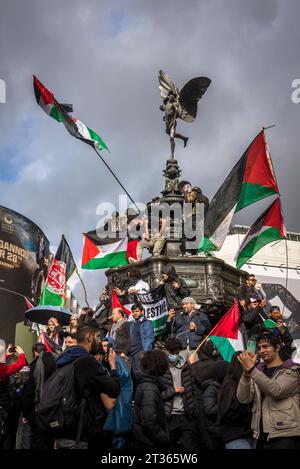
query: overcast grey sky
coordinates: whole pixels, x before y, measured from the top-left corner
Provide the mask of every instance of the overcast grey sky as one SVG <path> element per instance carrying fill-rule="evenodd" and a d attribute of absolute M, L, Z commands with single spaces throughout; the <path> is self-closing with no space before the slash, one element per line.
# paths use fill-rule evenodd
<path fill-rule="evenodd" d="M 59 101 L 74 103 L 74 115 L 100 134 L 112 152 L 102 154 L 119 176 L 136 201 L 148 201 L 163 189 L 162 171 L 169 153 L 168 140 L 163 127 L 157 76 L 161 67 L 175 79 L 179 88 L 190 78 L 201 75 L 209 76 L 213 82 L 200 103 L 198 118 L 193 125 L 179 122 L 177 129 L 191 138 L 185 150 L 180 141 L 175 150 L 182 170 L 182 177 L 203 188 L 204 192 L 210 199 L 260 128 L 275 123 L 276 127 L 268 131 L 268 141 L 281 193 L 287 230 L 300 231 L 299 210 L 299 130 L 300 104 L 291 103 L 292 81 L 300 77 L 299 32 L 300 3 L 296 0 L 281 1 L 271 0 L 166 0 L 162 1 L 122 0 L 107 1 L 101 0 L 25 0 L 0 1 L 0 78 L 7 82 L 7 103 L 0 105 L 0 180 L 1 204 L 26 215 L 42 228 L 53 246 L 57 246 L 60 236 L 64 233 L 79 264 L 82 250 L 82 232 L 92 229 L 98 224 L 97 205 L 103 201 L 117 202 L 120 189 L 91 148 L 68 135 L 63 126 L 45 115 L 35 102 L 32 85 L 33 72 L 53 92 Z M 83 275 L 91 302 L 95 303 L 99 289 L 104 285 L 103 271 L 85 271 Z M 246 215 L 240 215 L 237 221 L 250 224 L 259 214 L 252 210 Z M 84 298 L 78 286 L 76 293 L 79 299 Z"/>

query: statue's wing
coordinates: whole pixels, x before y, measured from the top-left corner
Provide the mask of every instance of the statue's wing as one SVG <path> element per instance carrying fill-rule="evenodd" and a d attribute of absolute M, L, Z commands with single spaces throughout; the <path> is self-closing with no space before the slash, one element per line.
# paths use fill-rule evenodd
<path fill-rule="evenodd" d="M 180 118 L 187 122 L 192 122 L 195 120 L 197 113 L 197 105 L 198 101 L 203 95 L 206 91 L 211 82 L 210 78 L 204 77 L 198 77 L 192 79 L 184 85 L 179 94 L 179 100 L 181 108 L 180 114 Z"/>
<path fill-rule="evenodd" d="M 159 83 L 159 87 L 161 96 L 163 99 L 167 97 L 169 92 L 171 91 L 173 92 L 175 96 L 179 96 L 179 93 L 177 87 L 175 83 L 163 70 L 159 70 L 159 77 L 158 75 Z"/>

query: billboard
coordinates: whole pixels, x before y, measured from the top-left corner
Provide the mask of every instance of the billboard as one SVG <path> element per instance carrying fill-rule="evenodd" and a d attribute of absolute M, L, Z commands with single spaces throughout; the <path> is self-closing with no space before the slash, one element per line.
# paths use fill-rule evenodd
<path fill-rule="evenodd" d="M 37 303 L 41 294 L 50 261 L 49 242 L 42 230 L 33 222 L 19 213 L 4 207 L 0 205 L 0 299 L 1 303 L 0 318 L 0 338 L 5 338 L 6 342 L 14 342 L 16 324 L 24 319 L 24 312 L 27 308 L 24 296 Z"/>
<path fill-rule="evenodd" d="M 253 264 L 248 264 L 242 268 L 250 273 L 254 273 L 259 283 L 260 282 L 268 300 L 268 306 L 279 306 L 283 314 L 284 321 L 292 335 L 297 351 L 293 357 L 294 361 L 300 363 L 300 271 L 293 269 L 285 269 L 287 268 L 261 266 Z"/>

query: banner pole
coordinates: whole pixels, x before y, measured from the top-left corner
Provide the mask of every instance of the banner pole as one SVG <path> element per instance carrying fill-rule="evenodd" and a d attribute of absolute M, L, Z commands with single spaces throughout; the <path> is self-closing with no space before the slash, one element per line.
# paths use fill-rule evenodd
<path fill-rule="evenodd" d="M 90 306 L 88 300 L 86 288 L 81 276 L 80 276 L 77 266 L 76 267 L 76 272 L 81 283 L 84 291 L 85 303 L 86 303 L 89 308 Z"/>

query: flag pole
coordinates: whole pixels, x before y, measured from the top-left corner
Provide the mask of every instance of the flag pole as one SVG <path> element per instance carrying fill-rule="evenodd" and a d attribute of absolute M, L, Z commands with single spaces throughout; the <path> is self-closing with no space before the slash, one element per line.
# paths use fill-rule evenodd
<path fill-rule="evenodd" d="M 283 306 L 282 315 L 283 315 L 285 307 L 286 300 L 287 296 L 288 288 L 288 260 L 289 262 L 288 255 L 288 250 L 287 241 L 287 237 L 285 238 L 285 242 L 286 260 L 286 277 L 285 294 Z"/>
<path fill-rule="evenodd" d="M 196 354 L 203 344 L 207 341 L 210 336 L 211 333 L 209 333 L 205 338 L 198 346 L 195 350 L 191 355 L 192 355 Z"/>
<path fill-rule="evenodd" d="M 2 287 L 0 287 L 0 290 L 8 292 L 14 294 L 30 301 L 31 302 L 36 303 L 32 300 L 29 300 L 29 298 L 27 296 L 12 290 Z"/>
<path fill-rule="evenodd" d="M 139 215 L 140 211 L 135 202 L 125 188 L 116 175 L 111 169 L 104 159 L 102 157 L 99 151 L 94 147 L 93 147 L 95 151 L 104 164 L 105 165 L 116 180 L 118 183 L 122 188 L 128 197 L 134 205 L 136 208 L 138 212 Z"/>
<path fill-rule="evenodd" d="M 80 275 L 77 267 L 76 265 L 76 269 L 75 269 L 79 279 L 82 285 L 84 291 L 85 303 L 86 303 L 88 307 L 90 307 L 87 296 L 87 293 L 86 288 L 81 276 Z"/>

